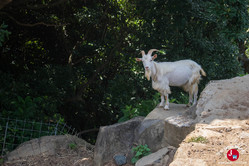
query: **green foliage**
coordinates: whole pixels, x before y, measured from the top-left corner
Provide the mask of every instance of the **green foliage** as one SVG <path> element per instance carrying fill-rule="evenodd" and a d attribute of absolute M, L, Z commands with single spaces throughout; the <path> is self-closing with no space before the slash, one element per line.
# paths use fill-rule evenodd
<path fill-rule="evenodd" d="M 7 30 L 6 30 L 8 26 L 9 25 L 7 25 L 4 23 L 3 22 L 0 26 L 0 47 L 4 46 L 3 45 L 3 42 L 7 39 L 8 39 L 10 34 L 12 33 L 10 32 Z"/>
<path fill-rule="evenodd" d="M 70 143 L 69 146 L 70 149 L 75 150 L 77 147 L 78 146 L 74 143 Z"/>
<path fill-rule="evenodd" d="M 242 77 L 246 75 L 248 75 L 248 73 L 243 73 L 238 75 L 241 77 Z"/>
<path fill-rule="evenodd" d="M 13 105 L 13 110 L 17 110 L 14 113 L 14 117 L 19 117 L 23 119 L 26 117 L 29 119 L 29 118 L 34 117 L 34 115 L 36 112 L 38 107 L 37 103 L 41 102 L 42 99 L 40 97 L 36 98 L 33 98 L 33 99 L 29 96 L 23 98 L 19 96 L 18 95 L 17 99 L 11 102 L 11 105 Z M 26 116 L 24 117 L 22 116 Z"/>
<path fill-rule="evenodd" d="M 184 94 L 183 91 L 178 88 L 174 88 L 173 86 L 172 90 L 173 92 L 171 96 L 170 94 L 169 102 L 172 103 L 183 104 L 187 104 L 189 101 L 189 97 L 187 93 L 185 92 Z"/>
<path fill-rule="evenodd" d="M 132 151 L 135 152 L 135 156 L 132 158 L 131 162 L 134 164 L 140 159 L 143 157 L 148 155 L 152 153 L 150 152 L 151 150 L 149 149 L 147 144 L 144 145 L 138 145 L 138 146 L 133 148 Z"/>
<path fill-rule="evenodd" d="M 159 93 L 155 93 L 157 94 L 153 95 L 152 99 L 142 100 L 142 101 L 135 104 L 134 106 L 130 105 L 126 105 L 125 108 L 121 109 L 123 116 L 117 121 L 119 122 L 123 122 L 138 116 L 146 116 L 155 108 L 158 103 L 158 99 L 160 98 L 160 94 Z"/>
<path fill-rule="evenodd" d="M 138 109 L 136 108 L 131 108 L 133 107 L 129 105 L 125 105 L 127 106 L 123 109 L 121 109 L 122 113 L 123 113 L 123 117 L 122 117 L 117 121 L 119 122 L 123 122 L 133 118 L 139 116 Z"/>
<path fill-rule="evenodd" d="M 192 137 L 187 141 L 188 143 L 192 142 L 201 143 L 205 144 L 209 142 L 208 139 L 202 136 L 197 136 L 199 137 Z"/>

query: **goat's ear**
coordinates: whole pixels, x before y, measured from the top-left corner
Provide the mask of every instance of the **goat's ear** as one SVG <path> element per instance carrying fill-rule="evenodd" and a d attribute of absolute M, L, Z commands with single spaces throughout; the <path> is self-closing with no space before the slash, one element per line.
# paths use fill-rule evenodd
<path fill-rule="evenodd" d="M 135 58 L 137 62 L 138 61 L 142 61 L 142 59 L 140 58 Z"/>
<path fill-rule="evenodd" d="M 152 60 L 156 59 L 157 58 L 157 54 L 155 54 L 152 58 Z"/>

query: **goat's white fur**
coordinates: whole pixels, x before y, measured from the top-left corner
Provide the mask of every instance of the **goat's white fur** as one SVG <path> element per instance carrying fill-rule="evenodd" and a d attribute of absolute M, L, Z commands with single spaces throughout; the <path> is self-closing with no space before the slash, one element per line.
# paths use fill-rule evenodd
<path fill-rule="evenodd" d="M 153 89 L 157 90 L 161 95 L 161 102 L 159 106 L 163 107 L 164 103 L 165 103 L 164 109 L 169 109 L 169 103 L 168 96 L 171 92 L 170 90 L 170 86 L 174 86 L 181 87 L 187 92 L 189 92 L 189 102 L 187 106 L 195 105 L 197 101 L 198 88 L 198 84 L 201 78 L 201 75 L 206 76 L 206 74 L 199 64 L 191 60 L 182 60 L 174 62 L 160 62 L 158 63 L 153 61 L 157 56 L 158 55 L 151 56 L 151 55 L 153 51 L 158 51 L 155 49 L 151 49 L 146 55 L 144 51 L 141 51 L 142 55 L 142 58 L 136 58 L 136 61 L 142 61 L 145 69 L 145 75 L 148 80 L 152 79 L 152 85 Z M 193 100 L 193 95 L 194 97 L 194 103 Z"/>

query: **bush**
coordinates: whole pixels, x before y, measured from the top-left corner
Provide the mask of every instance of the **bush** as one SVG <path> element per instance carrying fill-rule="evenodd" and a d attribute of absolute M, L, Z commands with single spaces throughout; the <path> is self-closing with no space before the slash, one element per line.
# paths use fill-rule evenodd
<path fill-rule="evenodd" d="M 158 103 L 159 97 L 160 99 L 160 95 L 161 94 L 157 93 L 153 95 L 152 99 L 143 100 L 134 105 L 135 106 L 130 105 L 126 105 L 125 108 L 121 109 L 123 116 L 117 121 L 119 122 L 123 122 L 138 116 L 146 116 L 155 108 Z"/>
<path fill-rule="evenodd" d="M 37 94 L 37 91 L 30 87 L 31 82 L 27 83 L 22 80 L 18 81 L 15 80 L 12 75 L 3 73 L 1 73 L 0 78 L 0 111 L 1 109 L 0 116 L 7 118 L 17 118 L 31 120 L 38 120 L 47 121 L 52 120 L 57 121 L 62 117 L 58 114 L 57 107 L 58 101 L 54 98 L 52 96 Z"/>
<path fill-rule="evenodd" d="M 135 152 L 135 156 L 132 158 L 131 162 L 134 164 L 140 159 L 143 157 L 148 155 L 152 153 L 150 152 L 151 150 L 149 149 L 147 144 L 143 145 L 140 145 L 132 149 L 133 152 Z"/>
<path fill-rule="evenodd" d="M 8 26 L 9 25 L 7 25 L 4 23 L 3 22 L 0 26 L 0 47 L 2 47 L 3 43 L 7 38 L 8 40 L 8 38 L 11 33 L 12 32 L 10 32 L 7 30 L 6 30 Z"/>

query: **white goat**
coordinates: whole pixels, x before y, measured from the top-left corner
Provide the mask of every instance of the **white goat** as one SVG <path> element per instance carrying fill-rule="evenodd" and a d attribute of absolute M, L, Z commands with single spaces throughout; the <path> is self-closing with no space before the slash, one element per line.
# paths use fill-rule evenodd
<path fill-rule="evenodd" d="M 164 107 L 165 110 L 169 109 L 169 105 L 168 94 L 171 94 L 170 87 L 168 86 L 174 86 L 181 87 L 185 90 L 183 91 L 189 92 L 189 102 L 187 106 L 191 106 L 193 101 L 193 105 L 195 105 L 197 101 L 198 88 L 198 84 L 201 78 L 201 75 L 206 76 L 206 74 L 204 70 L 195 62 L 191 60 L 182 60 L 174 62 L 162 62 L 158 63 L 153 61 L 156 57 L 157 59 L 157 53 L 153 56 L 151 56 L 153 51 L 159 51 L 155 49 L 150 49 L 147 55 L 144 51 L 141 51 L 142 57 L 143 58 L 136 58 L 136 61 L 142 61 L 145 69 L 145 76 L 149 81 L 151 76 L 152 80 L 152 85 L 153 89 L 157 90 L 161 95 L 161 102 L 159 106 L 163 107 L 165 101 L 166 101 L 166 103 Z M 193 100 L 193 95 L 194 97 L 194 103 Z M 165 100 L 164 99 L 165 96 Z"/>

